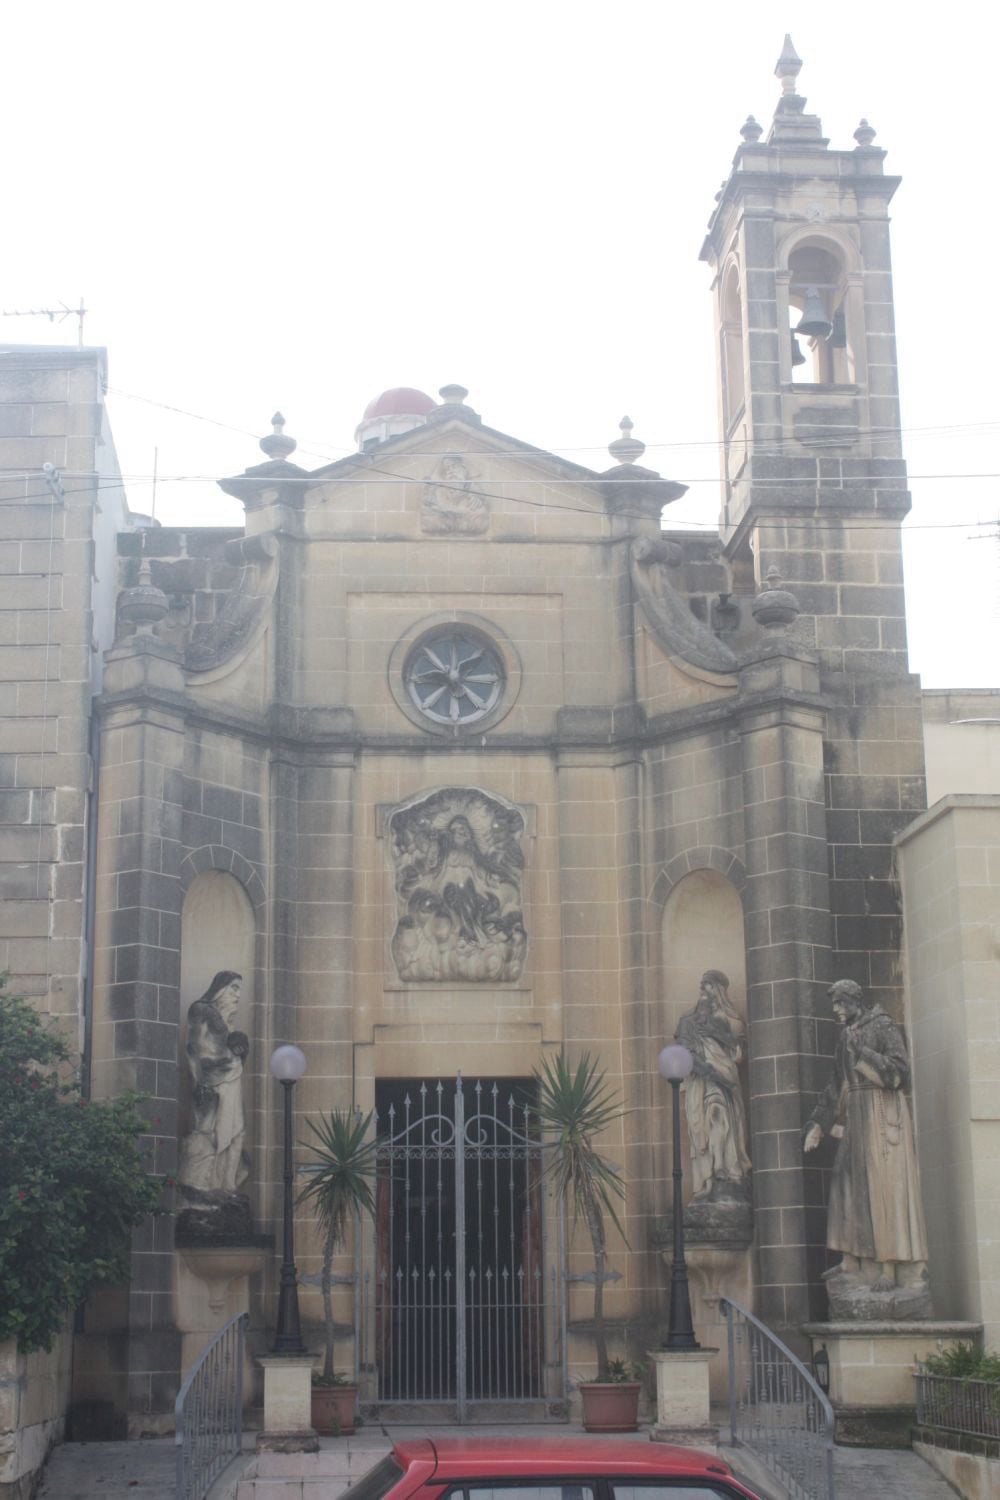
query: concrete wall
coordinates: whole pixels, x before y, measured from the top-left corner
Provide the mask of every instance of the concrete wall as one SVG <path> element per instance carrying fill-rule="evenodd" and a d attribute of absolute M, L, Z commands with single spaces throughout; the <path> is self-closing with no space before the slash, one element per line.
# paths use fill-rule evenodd
<path fill-rule="evenodd" d="M 929 806 L 950 793 L 969 793 L 990 794 L 1000 792 L 1000 689 L 977 690 L 925 690 L 922 694 L 923 726 L 927 774 Z"/>
<path fill-rule="evenodd" d="M 918 1143 L 929 1238 L 931 1275 L 937 1315 L 983 1321 L 988 1346 L 1000 1346 L 1000 795 L 947 795 L 913 823 L 896 842 L 902 891 Z"/>

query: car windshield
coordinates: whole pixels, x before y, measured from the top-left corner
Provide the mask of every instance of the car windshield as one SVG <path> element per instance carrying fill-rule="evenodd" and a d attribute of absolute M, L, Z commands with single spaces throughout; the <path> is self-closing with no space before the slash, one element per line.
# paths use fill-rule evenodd
<path fill-rule="evenodd" d="M 390 1453 L 382 1459 L 356 1482 L 339 1496 L 339 1500 L 381 1500 L 400 1479 L 404 1470 Z"/>

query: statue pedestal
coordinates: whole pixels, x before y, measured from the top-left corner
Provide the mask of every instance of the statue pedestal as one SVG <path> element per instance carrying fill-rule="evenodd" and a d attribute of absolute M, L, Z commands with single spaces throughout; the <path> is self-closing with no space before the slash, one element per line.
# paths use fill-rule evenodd
<path fill-rule="evenodd" d="M 311 1420 L 311 1386 L 314 1364 L 313 1355 L 271 1355 L 258 1358 L 257 1362 L 264 1371 L 264 1426 L 257 1439 L 257 1452 L 318 1452 L 319 1440 Z"/>
<path fill-rule="evenodd" d="M 174 1255 L 174 1282 L 173 1293 L 175 1324 L 181 1335 L 182 1379 L 186 1376 L 211 1338 L 232 1318 L 249 1310 L 250 1277 L 263 1270 L 273 1246 L 273 1236 L 261 1234 L 242 1244 L 217 1244 L 177 1245 Z M 248 1354 L 244 1370 L 244 1388 L 247 1404 L 252 1406 L 253 1366 Z"/>
<path fill-rule="evenodd" d="M 836 1413 L 836 1440 L 844 1445 L 870 1447 L 910 1447 L 910 1430 L 915 1421 L 914 1363 L 961 1341 L 982 1341 L 982 1325 L 970 1322 L 916 1320 L 887 1322 L 834 1322 L 805 1324 L 802 1330 L 810 1340 L 813 1357 L 824 1347 L 830 1363 L 830 1399 Z"/>
<path fill-rule="evenodd" d="M 650 1434 L 650 1440 L 716 1451 L 719 1439 L 719 1429 L 711 1423 L 709 1365 L 719 1351 L 715 1347 L 688 1351 L 678 1351 L 661 1349 L 649 1351 L 649 1357 L 656 1364 L 657 1421 Z"/>
<path fill-rule="evenodd" d="M 710 1393 L 713 1403 L 724 1406 L 728 1400 L 727 1323 L 718 1306 L 723 1295 L 744 1306 L 752 1305 L 752 1220 L 750 1206 L 732 1205 L 732 1223 L 722 1222 L 712 1239 L 701 1237 L 708 1227 L 703 1223 L 689 1224 L 689 1213 L 685 1213 L 685 1258 L 689 1275 L 693 1320 L 699 1337 L 717 1347 L 709 1366 Z M 666 1215 L 655 1227 L 654 1240 L 666 1269 L 669 1283 L 673 1262 L 672 1218 Z"/>

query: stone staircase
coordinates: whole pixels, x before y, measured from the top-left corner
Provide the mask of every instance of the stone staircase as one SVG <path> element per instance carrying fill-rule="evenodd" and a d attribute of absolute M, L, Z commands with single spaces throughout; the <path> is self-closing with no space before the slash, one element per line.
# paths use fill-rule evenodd
<path fill-rule="evenodd" d="M 420 1427 L 394 1427 L 391 1431 L 373 1424 L 350 1438 L 322 1439 L 320 1451 L 314 1455 L 254 1453 L 254 1433 L 245 1434 L 243 1455 L 232 1462 L 211 1491 L 208 1500 L 333 1500 L 389 1450 L 394 1439 L 421 1433 Z M 114 1443 L 67 1443 L 54 1450 L 45 1468 L 37 1500 L 175 1500 L 175 1447 L 173 1437 Z M 929 1463 L 912 1451 L 866 1449 L 838 1447 L 835 1451 L 835 1483 L 837 1500 L 918 1500 L 956 1500 L 955 1491 Z M 764 1469 L 742 1463 L 746 1451 L 723 1446 L 721 1454 L 764 1500 L 788 1500 Z M 444 1435 L 502 1435 L 502 1427 L 437 1429 Z M 647 1430 L 634 1435 L 635 1441 L 648 1442 Z M 579 1431 L 561 1425 L 559 1432 Z"/>
<path fill-rule="evenodd" d="M 175 1500 L 175 1444 L 172 1437 L 158 1439 L 95 1443 L 65 1443 L 53 1450 L 44 1469 L 37 1500 Z"/>

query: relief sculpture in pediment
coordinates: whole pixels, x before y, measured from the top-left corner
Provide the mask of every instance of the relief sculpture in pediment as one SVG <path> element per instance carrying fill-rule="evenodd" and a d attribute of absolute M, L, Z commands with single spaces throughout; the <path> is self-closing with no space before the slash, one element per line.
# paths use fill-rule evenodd
<path fill-rule="evenodd" d="M 420 520 L 421 529 L 425 534 L 450 536 L 461 535 L 482 535 L 487 530 L 489 522 L 489 506 L 487 498 L 473 488 L 474 475 L 459 454 L 448 454 L 443 457 L 425 487 L 421 503 Z"/>
<path fill-rule="evenodd" d="M 390 947 L 400 979 L 407 982 L 509 982 L 520 978 L 527 942 L 521 906 L 524 859 L 520 843 L 525 824 L 521 813 L 475 789 L 446 789 L 393 813 L 388 821 L 397 903 L 397 923 Z"/>

